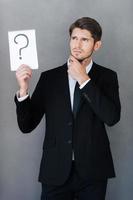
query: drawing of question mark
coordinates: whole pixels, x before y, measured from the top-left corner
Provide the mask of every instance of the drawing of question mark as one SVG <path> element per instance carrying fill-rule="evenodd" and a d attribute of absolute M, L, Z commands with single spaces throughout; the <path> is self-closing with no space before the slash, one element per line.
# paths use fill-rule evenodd
<path fill-rule="evenodd" d="M 21 53 L 23 49 L 27 47 L 29 44 L 29 40 L 27 36 L 28 35 L 23 34 L 19 34 L 15 36 L 14 41 L 17 45 L 18 43 L 16 40 L 17 38 L 21 36 L 26 38 L 26 45 L 20 48 L 19 51 L 19 59 L 22 59 Z"/>

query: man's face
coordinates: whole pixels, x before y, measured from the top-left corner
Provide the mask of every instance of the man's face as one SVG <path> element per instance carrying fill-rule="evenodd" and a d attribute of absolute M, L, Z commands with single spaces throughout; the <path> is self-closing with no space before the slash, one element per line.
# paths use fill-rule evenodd
<path fill-rule="evenodd" d="M 87 58 L 90 58 L 91 60 L 91 56 L 93 52 L 94 51 L 98 50 L 100 46 L 98 46 L 98 42 L 95 43 L 94 41 L 94 37 L 93 39 L 92 36 L 90 32 L 90 31 L 84 29 L 76 28 L 75 28 L 72 33 L 70 39 L 70 49 L 71 55 L 75 57 L 77 60 L 82 61 Z"/>

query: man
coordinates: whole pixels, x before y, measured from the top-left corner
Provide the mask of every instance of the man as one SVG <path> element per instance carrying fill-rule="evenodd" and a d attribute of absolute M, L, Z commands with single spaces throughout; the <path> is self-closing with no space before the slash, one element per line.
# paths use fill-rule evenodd
<path fill-rule="evenodd" d="M 31 69 L 25 65 L 20 66 L 16 73 L 16 77 L 19 85 L 19 91 L 16 96 L 15 100 L 17 107 L 17 117 L 19 126 L 22 132 L 27 133 L 32 131 L 38 125 L 44 114 L 46 118 L 46 128 L 42 159 L 40 169 L 39 180 L 42 184 L 42 191 L 41 200 L 71 200 L 75 199 L 82 200 L 104 200 L 108 178 L 111 178 L 115 176 L 114 168 L 107 134 L 105 128 L 105 124 L 111 126 L 117 123 L 120 118 L 120 105 L 117 76 L 114 71 L 98 65 L 92 61 L 93 52 L 98 51 L 101 46 L 101 41 L 102 31 L 101 27 L 97 21 L 91 18 L 84 17 L 74 22 L 70 27 L 70 56 L 66 64 L 59 67 L 42 73 L 31 99 L 28 94 L 29 88 L 29 81 L 32 75 Z"/>

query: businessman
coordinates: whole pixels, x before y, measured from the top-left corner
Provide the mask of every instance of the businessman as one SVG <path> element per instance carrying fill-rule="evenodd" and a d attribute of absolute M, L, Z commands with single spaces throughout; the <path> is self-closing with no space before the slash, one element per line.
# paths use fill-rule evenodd
<path fill-rule="evenodd" d="M 53 69 L 42 73 L 35 89 L 31 97 L 29 95 L 29 82 L 32 76 L 32 71 L 28 65 L 21 65 L 18 69 L 16 73 L 19 89 L 15 97 L 18 125 L 23 133 L 28 133 L 35 129 L 45 114 L 46 121 L 46 127 L 41 164 L 40 167 L 39 180 L 42 184 L 42 189 L 41 200 L 74 200 L 75 198 L 79 200 L 105 200 L 107 183 L 109 178 L 115 177 L 114 167 L 108 138 L 105 125 L 112 126 L 116 124 L 120 119 L 120 114 L 121 106 L 120 106 L 118 81 L 116 72 L 95 63 L 92 58 L 94 52 L 99 51 L 101 44 L 102 28 L 96 20 L 88 17 L 84 17 L 77 20 L 71 25 L 69 30 L 70 36 L 70 56 L 65 64 Z"/>

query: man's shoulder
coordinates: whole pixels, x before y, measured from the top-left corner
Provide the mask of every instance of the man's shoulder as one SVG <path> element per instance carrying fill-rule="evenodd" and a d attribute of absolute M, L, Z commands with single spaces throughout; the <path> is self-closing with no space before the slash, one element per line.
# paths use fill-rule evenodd
<path fill-rule="evenodd" d="M 54 75 L 55 76 L 57 74 L 59 74 L 67 70 L 67 63 L 66 63 L 62 65 L 48 70 L 41 73 L 42 76 L 50 76 Z"/>
<path fill-rule="evenodd" d="M 109 67 L 106 67 L 98 64 L 94 62 L 93 65 L 93 69 L 94 67 L 96 71 L 103 74 L 104 73 L 108 74 L 112 74 L 112 75 L 117 73 L 115 72 L 117 71 L 115 71 Z"/>

